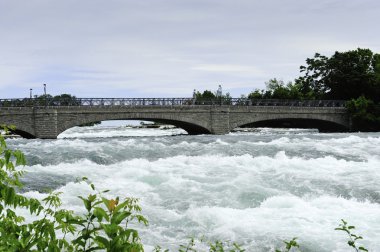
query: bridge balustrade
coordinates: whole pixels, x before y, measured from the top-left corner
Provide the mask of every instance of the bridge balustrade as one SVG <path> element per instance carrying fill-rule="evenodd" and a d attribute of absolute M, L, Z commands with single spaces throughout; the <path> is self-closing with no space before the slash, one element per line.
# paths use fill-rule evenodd
<path fill-rule="evenodd" d="M 291 100 L 269 99 L 228 98 L 206 99 L 180 98 L 72 98 L 68 99 L 46 98 L 24 98 L 22 99 L 0 99 L 0 107 L 51 107 L 74 106 L 89 106 L 93 107 L 100 106 L 100 107 L 107 106 L 202 106 L 206 105 L 211 106 L 219 106 L 223 105 L 228 106 L 278 106 L 301 107 L 344 107 L 346 102 L 341 100 Z"/>

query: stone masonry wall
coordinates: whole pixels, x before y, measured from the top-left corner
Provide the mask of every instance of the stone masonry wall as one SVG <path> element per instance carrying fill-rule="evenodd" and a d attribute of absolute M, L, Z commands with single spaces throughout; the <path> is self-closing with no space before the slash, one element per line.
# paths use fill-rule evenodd
<path fill-rule="evenodd" d="M 38 138 L 46 138 L 54 139 L 62 132 L 72 127 L 87 123 L 108 120 L 129 120 L 127 119 L 142 120 L 163 121 L 183 128 L 189 132 L 198 133 L 225 134 L 237 127 L 254 122 L 281 119 L 311 119 L 324 121 L 341 125 L 349 129 L 350 125 L 346 108 L 311 107 L 274 107 L 244 106 L 196 106 L 191 105 L 187 106 L 97 106 L 69 107 L 25 108 L 0 108 L 0 124 L 10 124 L 14 125 L 21 131 Z"/>

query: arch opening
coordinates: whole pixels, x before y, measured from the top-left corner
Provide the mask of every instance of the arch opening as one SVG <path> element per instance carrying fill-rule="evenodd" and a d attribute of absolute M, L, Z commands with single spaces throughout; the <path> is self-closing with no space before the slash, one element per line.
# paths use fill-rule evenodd
<path fill-rule="evenodd" d="M 117 119 L 103 120 L 100 122 L 107 122 L 112 121 L 114 122 L 119 121 L 121 122 L 119 125 L 118 123 L 114 124 L 116 127 L 131 126 L 131 125 L 127 123 L 133 121 L 136 122 L 140 121 L 145 122 L 152 122 L 152 124 L 146 124 L 141 126 L 138 124 L 131 128 L 158 128 L 162 130 L 179 128 L 184 130 L 190 135 L 206 134 L 210 134 L 210 131 L 203 127 L 198 125 L 186 122 L 174 120 L 162 119 L 140 118 L 130 118 L 126 119 Z M 62 130 L 58 136 L 74 127 L 81 126 L 93 126 L 100 123 L 97 121 L 90 121 L 86 120 L 86 122 L 82 122 L 74 124 Z M 172 128 L 169 126 L 175 126 Z M 125 123 L 121 123 L 123 122 L 127 122 Z"/>
<path fill-rule="evenodd" d="M 238 126 L 241 128 L 255 128 L 259 127 L 278 128 L 295 128 L 314 129 L 318 129 L 319 132 L 329 133 L 330 132 L 346 132 L 350 130 L 346 126 L 333 122 L 324 120 L 314 119 L 301 119 L 289 118 L 287 119 L 278 119 L 264 120 L 250 123 Z"/>
<path fill-rule="evenodd" d="M 30 133 L 16 128 L 17 129 L 11 130 L 11 129 L 9 130 L 12 135 L 20 136 L 21 137 L 27 139 L 35 139 L 36 137 Z"/>
<path fill-rule="evenodd" d="M 173 125 L 184 130 L 190 135 L 208 134 L 212 133 L 210 131 L 205 128 L 198 125 L 181 121 L 170 120 L 162 119 L 157 120 L 157 119 L 152 120 L 146 119 L 146 121 L 151 121 L 159 123 Z"/>

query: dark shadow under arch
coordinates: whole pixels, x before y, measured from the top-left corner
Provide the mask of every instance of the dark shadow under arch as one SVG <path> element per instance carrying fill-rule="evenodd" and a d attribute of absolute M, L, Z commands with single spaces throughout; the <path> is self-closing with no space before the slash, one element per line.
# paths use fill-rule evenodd
<path fill-rule="evenodd" d="M 345 126 L 334 122 L 317 119 L 296 119 L 293 118 L 289 119 L 276 119 L 259 121 L 242 125 L 238 127 L 254 127 L 252 128 L 258 127 L 281 128 L 315 128 L 319 130 L 319 132 L 347 132 L 350 130 Z"/>
<path fill-rule="evenodd" d="M 15 130 L 10 130 L 11 133 L 17 135 L 21 136 L 23 138 L 29 139 L 33 139 L 37 138 L 33 135 L 27 132 L 16 128 Z"/>
<path fill-rule="evenodd" d="M 209 134 L 211 134 L 211 132 L 205 128 L 198 125 L 181 121 L 172 120 L 162 119 L 143 119 L 146 121 L 151 121 L 166 124 L 173 125 L 184 130 L 190 135 Z M 138 119 L 136 120 L 140 120 L 142 119 Z"/>

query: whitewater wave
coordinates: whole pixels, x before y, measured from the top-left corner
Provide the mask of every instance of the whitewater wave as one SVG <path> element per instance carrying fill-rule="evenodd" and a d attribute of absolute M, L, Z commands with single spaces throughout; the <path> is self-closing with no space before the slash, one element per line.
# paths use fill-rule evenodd
<path fill-rule="evenodd" d="M 169 136 L 174 135 L 187 134 L 187 132 L 182 129 L 178 128 L 157 129 L 141 128 L 133 128 L 124 126 L 114 127 L 110 126 L 106 127 L 105 126 L 99 127 L 94 127 L 88 126 L 90 127 L 75 127 L 67 130 L 59 135 L 58 138 L 101 138 L 124 137 L 128 137 L 135 136 L 139 137 L 144 136 Z"/>
<path fill-rule="evenodd" d="M 80 212 L 83 208 L 77 196 L 89 194 L 91 190 L 87 185 L 76 183 L 75 179 L 87 176 L 100 190 L 110 189 L 108 196 L 131 196 L 140 198 L 144 213 L 150 221 L 150 228 L 140 228 L 144 242 L 150 248 L 157 244 L 173 249 L 180 243 L 188 243 L 188 237 L 205 235 L 207 239 L 230 239 L 246 245 L 250 251 L 272 251 L 282 245 L 282 240 L 298 237 L 304 251 L 347 251 L 346 236 L 334 230 L 341 218 L 347 219 L 365 239 L 362 244 L 375 252 L 380 246 L 380 169 L 380 135 L 376 133 L 342 134 L 325 134 L 297 131 L 289 133 L 235 133 L 223 136 L 192 136 L 186 135 L 162 136 L 159 129 L 143 130 L 150 133 L 154 131 L 154 136 L 116 136 L 104 129 L 92 134 L 100 137 L 81 137 L 82 129 L 74 129 L 73 138 L 53 140 L 37 140 L 11 139 L 8 145 L 22 150 L 26 153 L 29 166 L 25 167 L 28 172 L 24 180 L 26 187 L 25 195 L 43 198 L 46 187 L 62 192 L 64 207 Z M 115 131 L 125 131 L 119 128 Z"/>
<path fill-rule="evenodd" d="M 101 164 L 117 163 L 137 158 L 152 160 L 176 156 L 179 154 L 187 156 L 219 155 L 226 156 L 239 156 L 247 154 L 254 156 L 262 155 L 272 157 L 284 150 L 289 157 L 301 157 L 307 159 L 329 156 L 350 161 L 366 161 L 380 158 L 380 136 L 373 134 L 364 134 L 350 135 L 334 134 L 329 137 L 312 135 L 304 136 L 257 136 L 253 135 L 247 136 L 196 136 L 180 135 L 176 136 L 134 137 L 121 137 L 104 139 L 100 138 L 78 138 L 51 140 L 29 140 L 17 139 L 8 141 L 11 147 L 22 149 L 26 155 L 29 164 L 56 165 L 63 163 L 74 163 L 83 158 Z"/>

